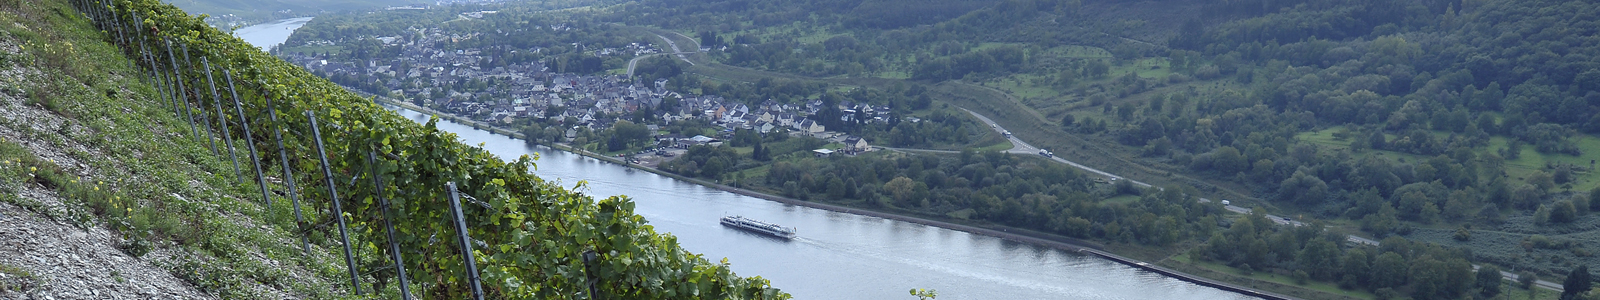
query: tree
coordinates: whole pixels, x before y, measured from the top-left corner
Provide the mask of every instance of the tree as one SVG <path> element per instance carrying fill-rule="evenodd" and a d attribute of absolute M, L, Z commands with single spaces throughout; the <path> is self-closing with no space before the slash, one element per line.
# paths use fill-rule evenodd
<path fill-rule="evenodd" d="M 1333 278 L 1339 267 L 1339 250 L 1337 245 L 1324 239 L 1317 239 L 1307 243 L 1304 248 L 1295 259 L 1302 270 L 1310 270 L 1309 275 L 1313 278 L 1320 280 L 1325 280 Z"/>
<path fill-rule="evenodd" d="M 1493 297 L 1501 293 L 1502 277 L 1498 268 L 1493 266 L 1486 265 L 1481 267 L 1477 272 L 1475 285 L 1478 287 L 1480 296 L 1485 299 Z"/>
<path fill-rule="evenodd" d="M 645 125 L 632 122 L 626 120 L 622 120 L 615 123 L 614 128 L 614 133 L 621 144 L 619 149 L 640 145 L 651 140 L 651 133 Z"/>
<path fill-rule="evenodd" d="M 831 177 L 826 184 L 826 192 L 827 196 L 834 200 L 843 199 L 845 195 L 845 186 L 838 176 L 829 176 Z"/>
<path fill-rule="evenodd" d="M 1549 212 L 1549 223 L 1555 223 L 1562 224 L 1571 222 L 1576 219 L 1576 211 L 1573 202 L 1563 200 L 1563 201 L 1556 202 Z"/>
<path fill-rule="evenodd" d="M 1540 278 L 1536 274 L 1526 271 L 1517 273 L 1517 277 L 1518 283 L 1520 288 L 1524 289 L 1528 289 L 1532 288 L 1533 283 L 1537 282 Z"/>
<path fill-rule="evenodd" d="M 1372 287 L 1380 288 L 1389 287 L 1398 287 L 1406 284 L 1409 272 L 1409 264 L 1403 256 L 1393 252 L 1385 252 L 1377 257 L 1376 261 L 1372 266 L 1372 273 L 1369 280 Z"/>
<path fill-rule="evenodd" d="M 1291 177 L 1281 182 L 1278 191 L 1279 199 L 1305 205 L 1315 205 L 1320 203 L 1326 196 L 1328 192 L 1328 187 L 1324 181 L 1314 175 L 1310 175 L 1300 171 L 1296 171 Z"/>
<path fill-rule="evenodd" d="M 1096 78 L 1102 78 L 1108 74 L 1111 66 L 1104 60 L 1092 60 L 1084 67 L 1084 73 L 1087 77 Z"/>
<path fill-rule="evenodd" d="M 898 204 L 902 205 L 909 204 L 914 193 L 915 182 L 908 178 L 903 176 L 899 176 L 884 184 L 884 190 L 890 193 L 896 202 Z"/>
<path fill-rule="evenodd" d="M 1600 212 L 1600 187 L 1597 187 L 1589 192 L 1589 204 L 1589 211 L 1594 212 Z"/>
<path fill-rule="evenodd" d="M 1344 275 L 1340 283 L 1341 286 L 1350 287 L 1363 286 L 1367 284 L 1368 275 L 1370 271 L 1369 257 L 1367 253 L 1360 249 L 1349 249 L 1345 254 L 1342 260 L 1343 264 L 1341 271 Z"/>
<path fill-rule="evenodd" d="M 1563 284 L 1564 290 L 1559 299 L 1564 300 L 1578 299 L 1592 288 L 1592 283 L 1591 276 L 1586 265 L 1580 265 L 1569 273 L 1566 280 Z"/>
<path fill-rule="evenodd" d="M 1367 144 L 1369 148 L 1382 150 L 1387 148 L 1387 144 L 1386 139 L 1382 131 L 1375 129 L 1368 138 Z"/>
<path fill-rule="evenodd" d="M 1237 149 L 1230 146 L 1223 146 L 1216 149 L 1211 152 L 1213 166 L 1219 173 L 1226 174 L 1232 174 L 1243 171 L 1248 167 L 1248 163 L 1247 158 L 1242 155 Z"/>

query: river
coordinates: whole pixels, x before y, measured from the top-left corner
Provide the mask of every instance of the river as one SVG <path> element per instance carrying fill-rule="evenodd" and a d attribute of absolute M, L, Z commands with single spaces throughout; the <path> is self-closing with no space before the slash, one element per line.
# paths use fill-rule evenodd
<path fill-rule="evenodd" d="M 627 195 L 637 201 L 636 211 L 660 232 L 672 233 L 687 250 L 702 254 L 714 261 L 727 257 L 736 273 L 746 276 L 758 275 L 772 280 L 773 285 L 802 299 L 907 299 L 909 288 L 937 288 L 941 299 L 1246 299 L 1250 297 L 1181 281 L 1098 258 L 986 236 L 911 223 L 796 206 L 734 194 L 542 146 L 528 146 L 521 141 L 441 119 L 439 128 L 459 135 L 462 142 L 472 145 L 483 143 L 486 150 L 505 159 L 527 154 L 540 156 L 535 174 L 569 187 L 581 180 L 588 183 L 585 193 L 596 196 Z M 799 228 L 799 239 L 786 241 L 719 226 L 718 218 L 724 215 L 739 215 Z M 428 116 L 401 108 L 401 115 L 419 122 L 427 122 Z"/>
<path fill-rule="evenodd" d="M 981 235 L 906 222 L 796 206 L 739 195 L 540 146 L 528 146 L 524 142 L 441 119 L 439 128 L 459 135 L 462 142 L 471 145 L 483 144 L 486 150 L 505 159 L 527 154 L 540 156 L 535 174 L 569 187 L 586 180 L 586 194 L 597 196 L 627 195 L 636 201 L 636 211 L 660 232 L 674 234 L 682 246 L 715 262 L 728 257 L 734 271 L 743 276 L 761 276 L 771 280 L 773 285 L 801 299 L 910 299 L 909 288 L 937 289 L 941 299 L 1252 299 L 1243 295 L 1189 283 L 1095 257 Z M 798 228 L 799 236 L 791 242 L 719 226 L 719 216 L 738 215 Z M 280 44 L 296 26 L 270 26 L 257 32 L 253 36 L 281 38 L 245 39 L 258 46 Z M 428 115 L 397 108 L 398 113 L 417 122 L 427 122 Z M 276 21 L 268 24 L 305 23 L 293 19 Z"/>
<path fill-rule="evenodd" d="M 270 50 L 288 39 L 293 31 L 304 25 L 313 19 L 313 17 L 303 17 L 299 18 L 283 19 L 241 28 L 240 28 L 233 33 L 251 44 L 266 50 Z"/>

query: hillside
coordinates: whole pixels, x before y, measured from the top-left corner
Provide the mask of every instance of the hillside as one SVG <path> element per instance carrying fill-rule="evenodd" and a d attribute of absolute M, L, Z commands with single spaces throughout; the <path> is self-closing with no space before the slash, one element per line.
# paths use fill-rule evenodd
<path fill-rule="evenodd" d="M 260 194 L 236 184 L 225 158 L 211 154 L 162 103 L 146 72 L 135 68 L 87 22 L 61 1 L 0 1 L 0 74 L 0 192 L 0 245 L 0 298 L 161 298 L 184 299 L 232 298 L 333 298 L 339 296 L 337 258 L 321 245 L 306 254 L 293 242 L 293 223 L 259 205 Z"/>
<path fill-rule="evenodd" d="M 172 6 L 155 1 L 121 1 L 111 12 L 83 1 L 24 1 L 0 0 L 1 39 L 0 136 L 0 243 L 20 246 L 0 249 L 0 295 L 21 298 L 338 298 L 364 294 L 397 299 L 405 289 L 422 298 L 466 298 L 478 291 L 495 299 L 559 298 L 601 296 L 609 298 L 788 298 L 759 277 L 738 277 L 727 266 L 682 250 L 671 236 L 655 233 L 624 196 L 596 199 L 530 175 L 535 158 L 524 157 L 509 162 L 457 142 L 454 135 L 419 125 L 257 50 Z"/>
<path fill-rule="evenodd" d="M 196 15 L 206 14 L 212 16 L 206 21 L 222 28 L 228 28 L 234 25 L 247 24 L 256 24 L 272 20 L 292 17 L 313 16 L 329 12 L 362 11 L 381 9 L 386 7 L 414 5 L 420 4 L 431 5 L 435 1 L 409 0 L 238 0 L 174 0 L 168 2 Z"/>

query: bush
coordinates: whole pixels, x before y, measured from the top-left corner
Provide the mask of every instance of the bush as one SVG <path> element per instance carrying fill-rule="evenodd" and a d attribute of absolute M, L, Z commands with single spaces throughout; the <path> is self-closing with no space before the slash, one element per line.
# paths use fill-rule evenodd
<path fill-rule="evenodd" d="M 1532 287 L 1533 283 L 1539 280 L 1539 278 L 1536 274 L 1529 272 L 1524 271 L 1518 273 L 1518 283 L 1520 288 L 1525 289 Z"/>
<path fill-rule="evenodd" d="M 1375 298 L 1381 300 L 1395 299 L 1400 297 L 1400 293 L 1390 288 L 1381 288 L 1374 291 Z"/>
<path fill-rule="evenodd" d="M 1459 227 L 1452 238 L 1458 241 L 1470 241 L 1471 237 L 1471 232 L 1464 227 Z"/>

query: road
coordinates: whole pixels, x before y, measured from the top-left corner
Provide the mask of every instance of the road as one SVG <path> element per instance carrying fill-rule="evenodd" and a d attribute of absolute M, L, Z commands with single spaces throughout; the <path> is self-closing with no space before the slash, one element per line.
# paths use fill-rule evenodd
<path fill-rule="evenodd" d="M 631 78 L 633 75 L 636 68 L 637 62 L 643 59 L 656 56 L 663 55 L 672 54 L 681 55 L 685 53 L 693 53 L 691 52 L 675 52 L 671 53 L 657 53 L 638 56 L 629 61 L 626 71 L 627 77 Z"/>
<path fill-rule="evenodd" d="M 1070 165 L 1086 171 L 1106 177 L 1111 181 L 1126 180 L 1140 187 L 1152 187 L 1149 184 L 1119 176 L 1070 161 L 1057 156 L 1050 156 L 1049 159 Z M 1012 135 L 1006 137 L 1015 147 L 1004 152 L 1008 153 L 1030 155 L 1040 155 L 1040 149 Z M 990 119 L 973 111 L 961 108 L 1002 135 L 1008 131 Z M 1305 223 L 1276 215 L 1266 214 L 1266 218 L 1280 225 L 1305 226 Z M 1379 241 L 1347 234 L 1347 241 L 1354 243 L 1375 246 L 1380 246 Z M 1562 285 L 1557 283 L 1543 280 L 1537 280 L 1534 285 L 1551 290 L 1562 291 Z M 1250 214 L 1253 209 L 1229 204 L 1224 205 L 1225 209 L 1239 214 Z M 1507 280 L 1516 281 L 1518 276 L 1509 272 L 1501 271 L 1502 277 Z M 900 150 L 940 152 L 936 150 L 896 149 Z M 1212 202 L 1208 198 L 1197 198 L 1202 202 Z M 1479 265 L 1473 265 L 1474 270 L 1478 269 Z"/>
<path fill-rule="evenodd" d="M 1040 149 L 1020 139 L 1013 135 L 1010 135 L 1006 138 L 1013 144 L 1013 148 L 1003 151 L 1007 153 L 1031 155 L 1040 155 Z M 1119 176 L 1074 162 L 1052 155 L 1049 159 L 1070 165 L 1086 171 L 1106 177 L 1110 180 L 1123 180 L 1124 178 Z M 1006 133 L 1007 131 L 997 123 L 987 117 L 967 109 L 961 108 L 990 127 L 998 133 Z M 1146 183 L 1129 179 L 1130 182 L 1141 187 L 1150 187 L 1151 185 Z"/>
<path fill-rule="evenodd" d="M 696 65 L 694 62 L 689 60 L 684 54 L 687 53 L 691 53 L 698 50 L 698 48 L 693 49 L 695 51 L 685 52 L 679 49 L 678 45 L 672 40 L 666 37 L 659 34 L 655 35 L 667 42 L 672 49 L 674 54 L 680 59 L 688 63 L 692 66 Z M 630 66 L 630 70 L 632 69 Z"/>
<path fill-rule="evenodd" d="M 669 53 L 659 53 L 639 56 L 629 61 L 627 68 L 627 75 L 630 79 L 632 77 L 636 68 L 637 62 L 645 58 L 668 54 L 677 56 L 681 60 L 688 63 L 692 66 L 696 64 L 688 59 L 684 54 L 695 53 L 699 48 L 692 49 L 695 51 L 681 51 L 674 41 L 660 34 L 656 34 L 656 36 L 666 42 L 673 51 Z"/>

